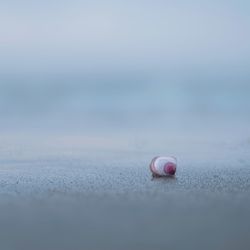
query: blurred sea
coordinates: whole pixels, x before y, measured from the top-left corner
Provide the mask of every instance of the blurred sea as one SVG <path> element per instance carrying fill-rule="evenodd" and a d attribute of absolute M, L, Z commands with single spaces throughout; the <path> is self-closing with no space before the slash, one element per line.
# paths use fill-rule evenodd
<path fill-rule="evenodd" d="M 189 147 L 195 143 L 197 149 L 197 144 L 215 143 L 248 142 L 250 133 L 250 86 L 248 77 L 234 77 L 218 75 L 196 75 L 185 72 L 181 75 L 171 72 L 160 74 L 150 74 L 150 72 L 129 72 L 109 73 L 104 74 L 60 75 L 31 75 L 13 76 L 9 75 L 1 76 L 0 89 L 0 110 L 1 122 L 0 127 L 2 136 L 12 136 L 16 138 L 21 135 L 26 136 L 31 135 L 52 138 L 51 136 L 67 136 L 73 138 L 75 144 L 77 140 L 87 142 L 86 146 L 95 145 L 101 149 L 109 148 L 116 149 L 122 145 L 123 149 L 143 149 L 148 150 L 164 148 L 166 144 L 178 147 Z M 71 143 L 68 138 L 65 143 Z"/>

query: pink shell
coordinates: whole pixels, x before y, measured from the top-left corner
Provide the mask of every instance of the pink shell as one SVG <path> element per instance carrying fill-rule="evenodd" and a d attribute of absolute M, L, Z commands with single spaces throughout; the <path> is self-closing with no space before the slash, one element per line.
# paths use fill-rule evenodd
<path fill-rule="evenodd" d="M 175 157 L 158 156 L 153 158 L 150 164 L 150 169 L 154 177 L 155 176 L 172 176 L 176 174 L 177 161 Z"/>

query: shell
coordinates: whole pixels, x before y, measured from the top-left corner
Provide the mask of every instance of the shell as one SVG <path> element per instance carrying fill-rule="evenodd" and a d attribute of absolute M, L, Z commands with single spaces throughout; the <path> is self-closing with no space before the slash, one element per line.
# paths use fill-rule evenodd
<path fill-rule="evenodd" d="M 171 176 L 175 175 L 177 166 L 177 161 L 175 157 L 171 156 L 158 156 L 153 158 L 150 164 L 150 169 L 153 175 L 153 176 L 157 177 L 164 176 Z"/>

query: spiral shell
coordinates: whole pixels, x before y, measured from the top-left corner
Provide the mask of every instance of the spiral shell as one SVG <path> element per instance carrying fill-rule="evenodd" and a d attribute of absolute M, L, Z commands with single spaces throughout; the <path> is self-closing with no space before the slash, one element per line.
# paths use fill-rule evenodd
<path fill-rule="evenodd" d="M 168 157 L 164 156 L 160 156 L 153 158 L 150 165 L 150 169 L 153 175 L 153 176 L 157 177 L 164 176 L 171 176 L 175 175 L 177 166 L 177 161 L 175 157 L 169 156 Z"/>

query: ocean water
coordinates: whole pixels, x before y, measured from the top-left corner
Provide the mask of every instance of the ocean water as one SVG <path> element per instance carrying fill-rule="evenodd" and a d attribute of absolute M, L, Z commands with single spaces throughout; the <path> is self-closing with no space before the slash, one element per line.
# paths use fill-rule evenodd
<path fill-rule="evenodd" d="M 129 138 L 136 141 L 140 137 L 137 144 L 143 143 L 143 139 L 148 140 L 169 136 L 170 139 L 183 137 L 204 138 L 204 140 L 217 140 L 229 138 L 248 138 L 249 133 L 250 95 L 250 86 L 248 77 L 213 76 L 209 75 L 194 76 L 190 73 L 182 76 L 173 73 L 159 75 L 145 72 L 122 72 L 124 73 L 69 75 L 2 75 L 0 79 L 0 111 L 1 121 L 0 128 L 1 134 L 32 133 L 36 134 L 40 133 L 99 137 L 103 138 L 112 136 Z"/>
<path fill-rule="evenodd" d="M 226 161 L 233 161 L 237 155 L 242 159 L 246 158 L 250 137 L 250 87 L 247 76 L 237 77 L 230 76 L 201 74 L 195 77 L 191 72 L 181 75 L 176 73 L 160 74 L 149 72 L 105 72 L 107 73 L 72 75 L 64 74 L 2 75 L 0 83 L 0 111 L 1 121 L 0 125 L 1 157 L 3 161 L 14 156 L 16 160 L 21 159 L 34 159 L 38 157 L 60 156 L 63 154 L 79 156 L 84 152 L 94 156 L 98 154 L 112 158 L 115 152 L 122 152 L 145 153 L 151 155 L 176 155 L 185 160 L 194 161 L 198 159 L 205 161 L 211 158 Z"/>

